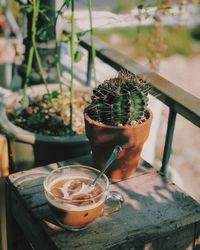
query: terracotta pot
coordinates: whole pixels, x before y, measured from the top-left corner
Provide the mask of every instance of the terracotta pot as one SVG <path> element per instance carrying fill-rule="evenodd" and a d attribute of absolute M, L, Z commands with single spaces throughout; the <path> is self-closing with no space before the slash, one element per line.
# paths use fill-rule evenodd
<path fill-rule="evenodd" d="M 90 142 L 94 162 L 94 166 L 98 169 L 102 169 L 101 168 L 107 160 L 113 149 L 116 145 L 120 145 L 123 149 L 120 153 L 117 158 L 109 168 L 107 172 L 108 177 L 114 180 L 118 180 L 125 179 L 133 175 L 136 170 L 137 166 L 139 162 L 142 149 L 144 143 L 148 137 L 153 116 L 151 110 L 148 110 L 149 115 L 147 120 L 143 123 L 138 125 L 118 127 L 114 126 L 109 126 L 99 122 L 95 121 L 88 116 L 86 110 L 84 115 L 85 121 L 86 136 L 87 136 Z"/>

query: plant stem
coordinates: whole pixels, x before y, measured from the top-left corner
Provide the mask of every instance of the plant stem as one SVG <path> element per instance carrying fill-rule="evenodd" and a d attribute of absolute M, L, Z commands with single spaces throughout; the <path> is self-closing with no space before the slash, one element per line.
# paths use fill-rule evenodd
<path fill-rule="evenodd" d="M 54 27 L 55 38 L 56 48 L 56 55 L 55 53 L 56 61 L 56 69 L 57 75 L 59 82 L 60 91 L 62 94 L 62 85 L 60 79 L 61 75 L 61 71 L 59 62 L 58 53 L 58 40 L 56 36 L 56 26 L 58 18 L 63 8 L 65 7 L 66 3 L 64 2 L 57 12 L 57 14 L 55 18 Z"/>
<path fill-rule="evenodd" d="M 52 102 L 49 89 L 48 90 L 48 85 L 45 76 L 44 71 L 40 58 L 36 43 L 36 38 L 35 40 L 37 29 L 37 21 L 39 12 L 40 4 L 40 0 L 33 0 L 33 12 L 32 29 L 32 43 L 34 50 L 40 74 L 45 85 L 49 98 L 49 99 L 52 105 Z"/>
<path fill-rule="evenodd" d="M 21 102 L 22 107 L 25 107 L 27 99 L 27 90 L 29 82 L 31 72 L 32 68 L 32 63 L 33 61 L 34 49 L 32 45 L 29 51 L 28 57 L 28 61 L 26 71 L 26 77 L 23 90 L 24 94 Z"/>
<path fill-rule="evenodd" d="M 25 107 L 27 99 L 27 90 L 30 78 L 30 76 L 32 68 L 33 59 L 34 53 L 34 49 L 33 44 L 32 44 L 29 50 L 28 57 L 28 61 L 26 69 L 26 77 L 23 90 L 24 91 L 24 95 L 22 100 L 21 103 L 23 107 Z M 36 13 L 35 9 L 33 9 L 32 27 L 32 31 L 33 29 L 33 27 L 36 26 Z M 34 35 L 35 37 L 36 31 L 36 27 L 35 28 L 35 34 L 33 31 L 32 35 L 32 39 Z M 35 4 L 35 0 L 34 2 L 30 2 L 34 5 Z"/>
<path fill-rule="evenodd" d="M 94 78 L 95 86 L 97 85 L 96 72 L 95 61 L 96 53 L 94 45 L 94 32 L 93 28 L 92 13 L 92 0 L 88 0 L 88 7 L 89 13 L 90 29 L 90 38 L 92 53 L 92 60 L 93 68 Z"/>
<path fill-rule="evenodd" d="M 24 85 L 24 96 L 21 103 L 22 103 L 22 106 L 25 106 L 27 97 L 27 90 L 30 79 L 30 76 L 32 68 L 33 58 L 35 52 L 35 54 L 41 76 L 44 83 L 46 87 L 47 92 L 51 102 L 52 103 L 51 97 L 50 96 L 50 92 L 48 88 L 46 79 L 45 78 L 44 72 L 40 58 L 37 48 L 36 41 L 35 36 L 36 38 L 37 28 L 37 21 L 39 12 L 40 4 L 40 0 L 34 0 L 30 2 L 33 6 L 32 28 L 32 35 L 31 39 L 32 43 L 31 47 L 29 51 L 28 60 L 26 71 L 26 79 Z"/>
<path fill-rule="evenodd" d="M 75 29 L 74 14 L 74 0 L 71 0 L 71 12 L 72 10 L 71 17 L 71 37 L 70 41 L 71 57 L 71 66 L 70 73 L 71 77 L 70 84 L 70 132 L 72 135 L 73 129 L 73 123 L 72 119 L 73 111 L 73 106 L 74 88 L 74 54 L 75 50 L 74 52 Z"/>

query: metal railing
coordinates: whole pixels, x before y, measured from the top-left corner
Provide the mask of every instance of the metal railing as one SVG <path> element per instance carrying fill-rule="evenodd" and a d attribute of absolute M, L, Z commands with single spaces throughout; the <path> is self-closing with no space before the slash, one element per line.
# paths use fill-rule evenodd
<path fill-rule="evenodd" d="M 162 102 L 169 107 L 168 121 L 164 148 L 162 160 L 161 173 L 165 176 L 167 175 L 168 165 L 171 153 L 172 144 L 176 119 L 176 115 L 179 114 L 195 125 L 200 127 L 200 99 L 187 92 L 181 88 L 157 74 L 148 70 L 147 68 L 137 63 L 128 57 L 112 48 L 107 44 L 97 39 L 95 39 L 96 56 L 104 62 L 116 70 L 125 70 L 132 73 L 136 74 L 140 76 L 144 79 L 151 84 L 151 94 L 153 95 Z M 80 45 L 88 51 L 87 83 L 89 86 L 91 81 L 91 73 L 92 67 L 91 48 L 89 35 L 87 35 L 81 40 Z"/>

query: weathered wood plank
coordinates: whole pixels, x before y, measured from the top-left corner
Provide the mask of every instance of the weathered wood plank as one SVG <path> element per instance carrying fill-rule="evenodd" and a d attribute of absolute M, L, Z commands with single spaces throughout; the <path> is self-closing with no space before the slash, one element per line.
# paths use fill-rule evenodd
<path fill-rule="evenodd" d="M 70 249 L 111 249 L 116 250 L 121 249 L 125 250 L 132 249 L 130 250 L 137 249 L 172 250 L 170 249 L 182 250 L 184 249 L 191 250 L 193 249 L 194 231 L 194 224 L 188 225 L 180 228 L 176 230 L 167 232 L 168 233 L 163 233 L 157 230 L 159 228 L 155 227 L 149 233 L 149 228 L 146 228 L 146 234 L 141 235 L 141 231 L 135 230 L 134 236 L 127 236 L 123 241 L 119 238 L 117 242 L 112 244 L 112 241 L 113 231 L 110 232 L 109 239 L 110 243 L 102 247 L 102 244 L 98 244 L 99 242 L 99 236 L 102 236 L 93 230 L 91 235 L 91 231 L 87 239 L 84 243 L 80 237 L 80 232 L 75 232 L 77 233 L 65 231 L 58 226 L 53 218 L 49 217 L 48 219 L 43 219 L 43 223 L 45 223 L 49 231 L 49 235 L 56 238 L 58 233 L 64 237 L 58 239 L 64 243 L 60 242 L 63 246 L 63 250 L 67 245 Z M 94 248 L 93 240 L 97 241 Z M 73 242 L 69 239 L 73 236 Z M 117 228 L 113 228 L 113 230 L 117 230 Z M 103 235 L 102 237 L 102 241 L 104 241 Z M 75 240 L 78 239 L 78 242 Z"/>
<path fill-rule="evenodd" d="M 121 211 L 110 216 L 101 218 L 96 222 L 83 231 L 75 232 L 65 231 L 57 225 L 49 208 L 46 203 L 43 190 L 43 178 L 51 169 L 41 168 L 30 170 L 22 173 L 18 173 L 13 177 L 8 177 L 8 183 L 12 190 L 13 197 L 12 202 L 14 215 L 22 228 L 26 228 L 26 224 L 30 230 L 36 230 L 37 234 L 33 235 L 35 245 L 38 240 L 44 243 L 47 239 L 51 247 L 62 250 L 69 249 L 91 250 L 106 249 L 145 249 L 162 249 L 166 250 L 177 249 L 192 249 L 192 245 L 195 238 L 195 229 L 197 235 L 200 230 L 195 224 L 200 222 L 200 205 L 187 195 L 175 185 L 162 178 L 154 169 L 150 168 L 145 169 L 144 166 L 140 166 L 135 176 L 126 180 L 119 182 L 110 185 L 110 190 L 114 190 L 122 193 L 125 199 L 125 204 Z M 42 245 L 38 245 L 37 249 L 41 249 Z M 31 176 L 35 179 L 31 182 Z M 31 236 L 27 234 L 28 240 Z M 40 177 L 43 172 L 44 176 Z M 165 242 L 164 247 L 161 245 Z M 20 214 L 16 211 L 20 210 Z M 23 216 L 23 221 L 20 220 Z"/>
<path fill-rule="evenodd" d="M 75 234 L 70 232 L 61 232 L 51 236 L 61 249 L 65 249 L 65 243 L 71 249 L 75 248 L 86 249 L 111 249 L 124 244 L 127 244 L 127 239 L 134 244 L 135 241 L 147 242 L 154 238 L 161 238 L 170 233 L 173 232 L 175 233 L 188 225 L 192 225 L 196 221 L 200 220 L 200 206 L 180 190 L 174 184 L 169 184 L 156 173 L 140 176 L 132 180 L 127 180 L 118 184 L 113 186 L 116 191 L 121 191 L 125 197 L 126 203 L 123 209 L 118 213 L 100 220 L 83 232 Z M 189 236 L 194 235 L 194 231 L 190 231 Z M 75 242 L 78 236 L 79 242 Z M 187 240 L 191 241 L 191 236 Z M 90 244 L 88 247 L 88 240 L 89 239 Z M 95 241 L 91 239 L 95 237 Z"/>
<path fill-rule="evenodd" d="M 32 209 L 32 211 L 36 216 L 39 220 L 48 219 L 52 220 L 53 218 L 53 216 L 50 209 L 49 208 L 48 204 L 46 202 L 45 204 Z"/>
<path fill-rule="evenodd" d="M 0 177 L 0 250 L 2 249 L 6 249 L 7 245 L 7 234 L 6 229 L 7 225 L 6 218 L 6 198 L 5 181 L 5 177 Z"/>
<path fill-rule="evenodd" d="M 198 250 L 200 249 L 200 222 L 197 222 L 195 225 L 195 249 Z"/>
<path fill-rule="evenodd" d="M 31 188 L 39 184 L 37 179 L 40 175 L 42 176 L 47 174 L 51 171 L 61 166 L 71 165 L 80 164 L 84 165 L 93 166 L 92 159 L 91 161 L 91 156 L 83 156 L 85 157 L 80 157 L 73 160 L 69 161 L 60 162 L 59 164 L 54 163 L 46 166 L 40 167 L 25 171 L 18 172 L 10 175 L 9 178 L 12 183 L 20 190 L 24 189 Z M 154 171 L 150 165 L 146 162 L 142 160 L 141 160 L 139 164 L 136 172 L 134 175 L 134 177 L 145 174 L 146 173 Z M 32 180 L 32 182 L 29 181 Z"/>
<path fill-rule="evenodd" d="M 21 196 L 25 199 L 28 206 L 32 208 L 39 207 L 37 206 L 44 205 L 46 202 L 46 198 L 45 200 L 43 189 L 44 191 L 43 184 L 44 179 L 48 173 L 52 170 L 58 168 L 57 164 L 53 164 L 47 166 L 33 169 L 26 171 L 19 172 L 9 176 L 9 179 L 14 185 L 17 189 Z M 143 165 L 139 165 L 137 170 L 134 176 L 134 178 L 144 174 L 151 173 L 149 172 L 155 171 L 154 169 L 149 167 L 148 163 L 140 162 L 144 164 Z M 63 164 L 74 164 L 75 162 L 68 161 L 68 163 L 60 163 Z"/>
<path fill-rule="evenodd" d="M 194 232 L 192 229 L 188 232 L 183 228 L 193 224 L 200 219 L 200 206 L 173 184 L 169 183 L 154 172 L 136 177 L 119 183 L 111 185 L 110 189 L 123 193 L 126 203 L 123 209 L 118 213 L 112 215 L 112 216 L 103 218 L 89 227 L 88 229 L 80 233 L 65 232 L 65 231 L 51 225 L 56 224 L 48 207 L 49 206 L 39 206 L 32 210 L 36 217 L 39 217 L 43 219 L 43 225 L 56 243 L 59 249 L 65 249 L 66 243 L 70 250 L 78 247 L 82 249 L 108 249 L 130 244 L 137 247 L 138 242 L 147 242 L 155 245 L 159 238 L 165 239 L 166 235 L 171 234 L 181 232 L 187 236 L 186 241 L 191 242 L 191 236 L 193 240 Z M 76 240 L 78 236 L 81 247 Z M 91 241 L 93 237 L 95 237 L 95 241 Z M 90 242 L 90 246 L 88 246 L 88 238 Z M 112 237 L 110 236 L 110 232 L 112 232 Z M 156 234 L 156 239 L 153 243 L 155 236 Z M 47 224 L 48 220 L 51 224 Z M 42 209 L 43 211 L 42 216 L 41 215 Z M 157 245 L 162 244 L 158 242 Z M 27 201 L 29 206 L 29 200 Z M 173 244 L 177 244 L 175 241 Z"/>
<path fill-rule="evenodd" d="M 15 190 L 11 190 L 11 194 L 12 205 L 11 210 L 12 208 L 12 214 L 26 237 L 33 245 L 37 250 L 42 250 L 46 249 L 51 250 L 55 250 L 57 249 L 55 245 L 50 239 L 47 234 L 40 225 L 40 223 L 21 198 L 17 193 Z"/>
<path fill-rule="evenodd" d="M 154 237 L 152 234 L 152 239 L 147 239 L 146 241 L 144 237 L 137 237 L 137 239 L 130 239 L 128 238 L 123 242 L 119 245 L 115 245 L 111 247 L 108 248 L 111 250 L 137 250 L 141 249 L 154 250 L 193 250 L 193 246 L 194 228 L 194 224 L 192 224 L 179 229 L 174 231 L 172 231 L 167 234 L 164 234 L 161 238 L 159 234 L 157 237 L 155 233 Z"/>
<path fill-rule="evenodd" d="M 193 250 L 194 234 L 195 229 L 195 225 L 193 224 L 189 225 L 188 225 L 181 228 L 172 232 L 165 236 L 155 240 L 154 239 L 152 243 L 153 249 L 154 249 L 160 250 L 158 249 L 167 250 L 175 249 L 177 250 L 181 250 L 185 249 L 189 250 Z"/>
<path fill-rule="evenodd" d="M 28 181 L 28 177 L 30 177 L 29 179 L 33 178 L 35 174 L 36 175 L 43 174 L 47 174 L 51 171 L 57 168 L 59 166 L 56 164 L 51 164 L 46 166 L 35 168 L 28 170 L 14 173 L 14 174 L 9 175 L 9 177 L 8 177 L 13 184 L 17 187 L 18 187 L 24 183 L 24 178 L 27 178 Z M 27 182 L 27 185 L 33 185 L 33 183 L 31 183 Z"/>
<path fill-rule="evenodd" d="M 0 177 L 3 176 L 4 176 L 4 177 L 9 175 L 9 167 L 8 150 L 8 143 L 6 137 L 4 135 L 0 134 Z"/>

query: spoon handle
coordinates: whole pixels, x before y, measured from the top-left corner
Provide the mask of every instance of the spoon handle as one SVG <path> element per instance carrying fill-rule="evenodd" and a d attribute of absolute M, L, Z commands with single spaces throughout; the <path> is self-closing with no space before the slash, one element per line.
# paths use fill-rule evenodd
<path fill-rule="evenodd" d="M 111 155 L 110 156 L 108 160 L 104 166 L 101 171 L 97 176 L 93 182 L 93 184 L 91 185 L 95 186 L 98 180 L 103 174 L 112 163 L 116 158 L 118 154 L 122 149 L 121 146 L 117 145 L 118 146 L 115 146 L 114 150 L 113 150 Z"/>

